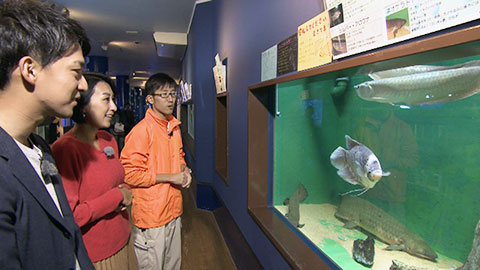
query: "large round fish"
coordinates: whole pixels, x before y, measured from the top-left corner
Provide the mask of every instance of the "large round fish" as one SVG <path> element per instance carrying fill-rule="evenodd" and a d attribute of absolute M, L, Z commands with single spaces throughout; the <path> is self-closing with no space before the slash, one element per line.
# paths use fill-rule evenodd
<path fill-rule="evenodd" d="M 472 96 L 480 91 L 480 61 L 471 61 L 466 63 L 450 67 L 442 66 L 429 66 L 423 65 L 376 72 L 368 75 L 374 79 L 355 86 L 356 91 L 359 97 L 365 100 L 396 105 L 411 105 L 409 106 L 443 103 L 466 98 Z"/>
<path fill-rule="evenodd" d="M 374 187 L 376 183 L 380 180 L 382 176 L 387 176 L 391 174 L 388 172 L 383 172 L 379 161 L 375 154 L 366 146 L 354 140 L 347 135 L 345 135 L 347 149 L 339 147 L 331 154 L 330 159 L 333 166 L 338 169 L 337 174 L 349 183 L 356 185 L 360 185 L 364 187 L 365 191 Z"/>

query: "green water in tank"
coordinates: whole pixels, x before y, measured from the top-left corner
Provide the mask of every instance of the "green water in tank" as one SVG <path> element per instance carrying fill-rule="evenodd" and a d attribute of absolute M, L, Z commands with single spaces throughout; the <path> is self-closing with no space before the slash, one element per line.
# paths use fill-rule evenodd
<path fill-rule="evenodd" d="M 364 100 L 359 97 L 354 86 L 372 79 L 361 73 L 362 66 L 278 84 L 276 92 L 276 102 L 274 126 L 273 160 L 274 164 L 273 205 L 281 205 L 302 183 L 308 191 L 308 196 L 302 204 L 340 204 L 339 194 L 361 187 L 348 183 L 340 177 L 330 161 L 330 155 L 339 146 L 346 148 L 345 134 L 370 148 L 378 158 L 384 171 L 392 174 L 382 178 L 375 186 L 359 197 L 373 203 L 418 234 L 437 252 L 464 263 L 472 247 L 474 229 L 480 217 L 480 109 L 480 94 L 449 102 L 408 107 Z M 422 64 L 451 66 L 480 59 L 479 55 L 438 61 L 421 62 Z M 344 92 L 335 96 L 330 93 L 338 83 L 335 79 L 345 76 L 350 79 Z M 411 65 L 416 65 L 415 58 L 410 58 Z"/>

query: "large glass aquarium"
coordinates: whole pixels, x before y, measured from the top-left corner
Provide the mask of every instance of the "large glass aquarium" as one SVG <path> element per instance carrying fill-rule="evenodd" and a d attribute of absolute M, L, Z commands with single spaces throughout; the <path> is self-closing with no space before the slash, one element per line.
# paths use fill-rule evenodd
<path fill-rule="evenodd" d="M 273 206 L 294 229 L 307 238 L 342 269 L 390 269 L 392 263 L 412 267 L 431 269 L 456 269 L 465 263 L 471 251 L 480 247 L 473 245 L 475 229 L 480 217 L 480 93 L 480 42 L 471 42 L 450 48 L 439 53 L 426 53 L 402 57 L 281 83 L 276 85 L 273 136 L 273 183 L 272 196 Z"/>

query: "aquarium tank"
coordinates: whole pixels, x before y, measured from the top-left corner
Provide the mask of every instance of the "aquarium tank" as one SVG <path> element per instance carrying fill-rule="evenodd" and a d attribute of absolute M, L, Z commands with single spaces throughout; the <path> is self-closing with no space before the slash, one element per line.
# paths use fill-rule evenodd
<path fill-rule="evenodd" d="M 428 53 L 404 57 L 281 83 L 277 85 L 275 96 L 272 205 L 290 226 L 324 253 L 342 269 L 389 269 L 393 261 L 412 267 L 434 269 L 456 269 L 464 264 L 472 249 L 475 227 L 480 217 L 480 93 L 480 55 L 459 52 L 480 46 L 477 41 L 445 51 L 439 59 Z"/>

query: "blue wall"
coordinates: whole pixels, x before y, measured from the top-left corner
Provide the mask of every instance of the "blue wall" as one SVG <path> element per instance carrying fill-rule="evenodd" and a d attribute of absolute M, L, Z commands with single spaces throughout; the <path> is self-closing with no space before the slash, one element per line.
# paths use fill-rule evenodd
<path fill-rule="evenodd" d="M 287 263 L 247 212 L 247 86 L 259 83 L 261 76 L 261 53 L 296 32 L 298 26 L 320 13 L 323 9 L 322 0 L 305 0 L 301 1 L 273 0 L 256 1 L 250 0 L 237 1 L 233 0 L 214 0 L 197 5 L 189 35 L 187 51 L 183 63 L 183 78 L 193 84 L 193 96 L 195 107 L 195 159 L 189 158 L 197 179 L 201 182 L 211 183 L 223 201 L 265 269 L 291 269 Z M 212 69 L 214 65 L 214 56 L 218 52 L 222 60 L 228 57 L 227 76 L 227 90 L 229 94 L 228 112 L 229 116 L 229 185 L 227 186 L 215 170 L 215 99 L 216 95 Z"/>
<path fill-rule="evenodd" d="M 195 109 L 195 161 L 186 148 L 186 157 L 196 176 L 201 182 L 213 183 L 215 168 L 215 108 L 214 103 L 216 95 L 212 72 L 212 68 L 214 64 L 214 45 L 216 38 L 214 34 L 215 25 L 214 18 L 215 15 L 213 5 L 207 3 L 196 6 L 195 16 L 190 29 L 190 33 L 188 37 L 188 44 L 183 63 L 183 79 L 192 84 L 194 105 Z M 186 124 L 186 119 L 181 120 Z"/>

